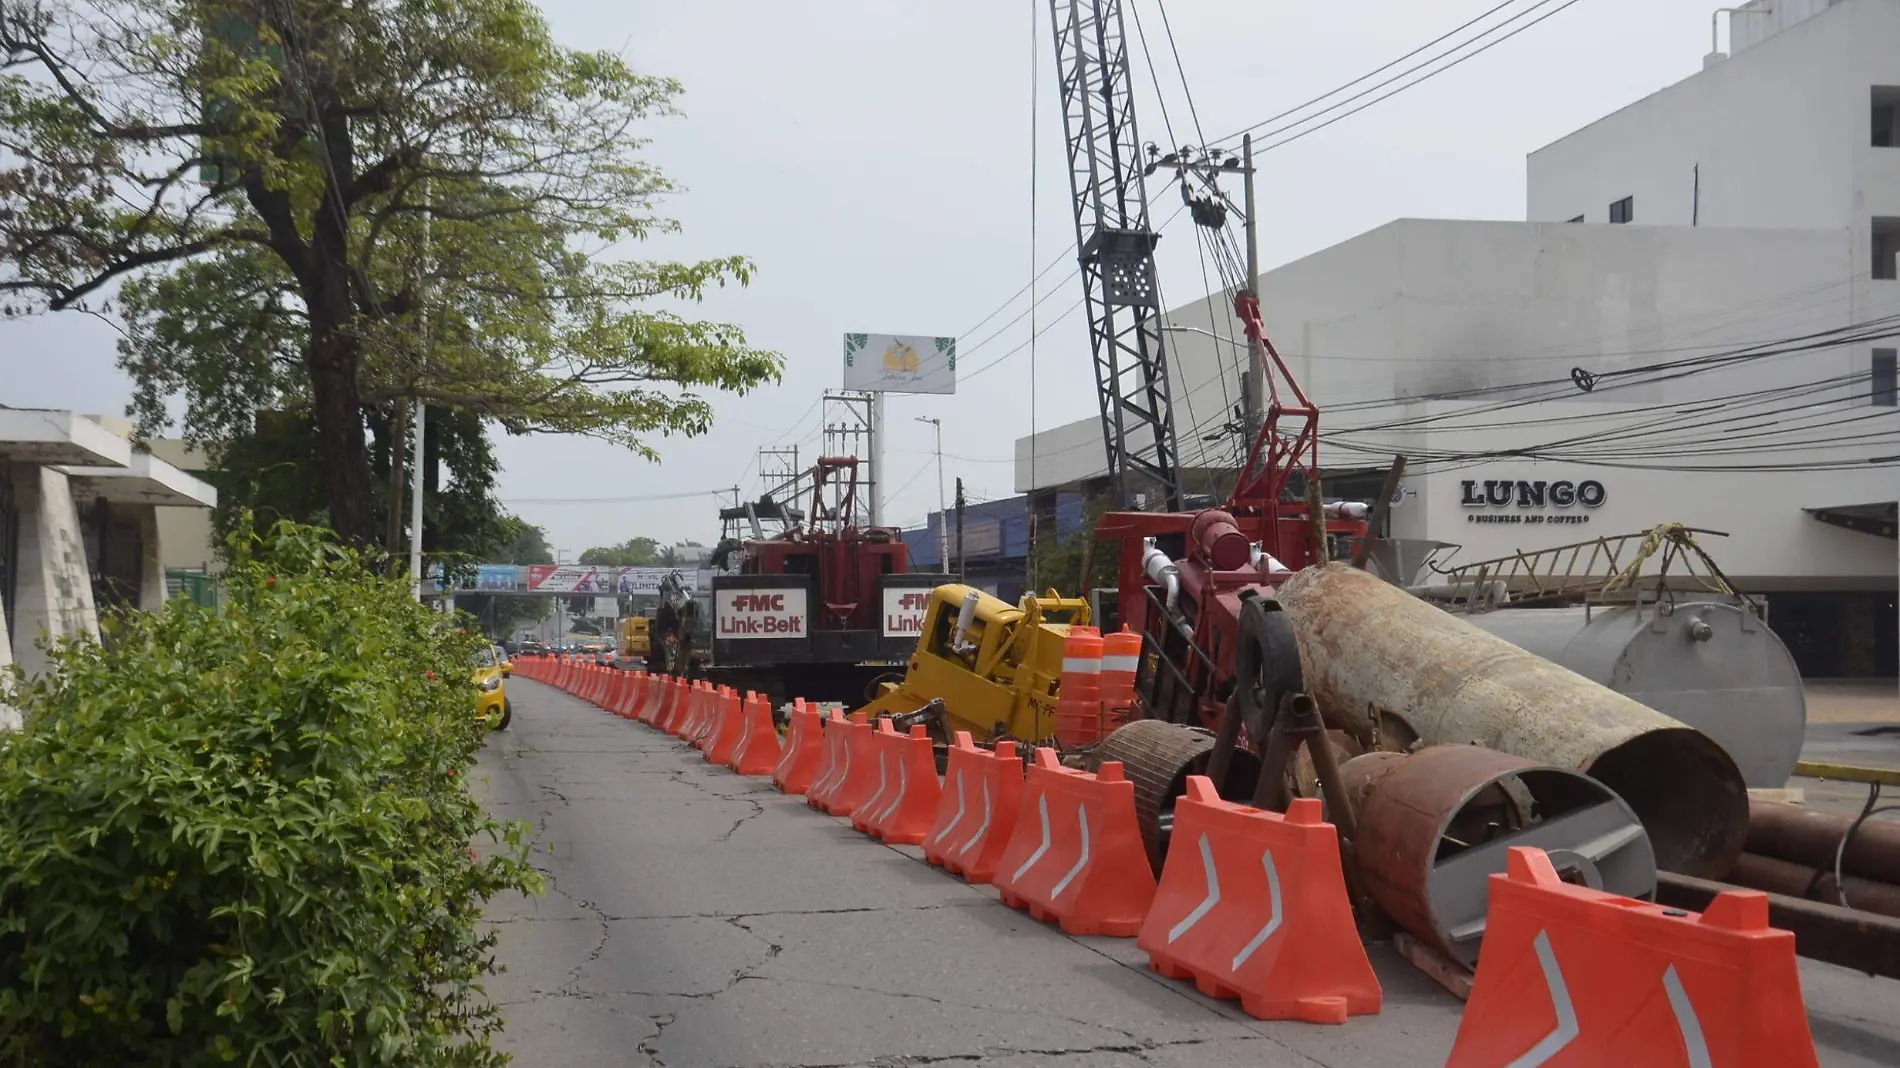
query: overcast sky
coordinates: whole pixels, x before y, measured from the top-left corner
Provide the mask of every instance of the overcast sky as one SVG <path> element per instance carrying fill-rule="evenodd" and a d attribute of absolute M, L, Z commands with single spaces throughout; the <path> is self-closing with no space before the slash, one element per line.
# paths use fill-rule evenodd
<path fill-rule="evenodd" d="M 1082 314 L 1049 324 L 1080 299 L 1079 282 L 1067 279 L 1073 241 L 1046 0 L 545 0 L 556 37 L 574 47 L 623 49 L 638 68 L 682 80 L 686 116 L 653 124 L 651 157 L 687 188 L 668 208 L 686 230 L 629 254 L 684 259 L 744 253 L 760 265 L 755 285 L 709 298 L 700 314 L 741 323 L 755 342 L 786 354 L 784 383 L 719 403 L 719 426 L 705 439 L 661 441 L 659 466 L 602 443 L 560 437 L 502 438 L 499 495 L 512 511 L 546 527 L 553 545 L 570 553 L 638 535 L 709 542 L 717 534 L 716 499 L 707 495 L 637 502 L 588 499 L 662 497 L 736 486 L 756 496 L 758 448 L 798 443 L 807 462 L 819 447 L 817 397 L 841 382 L 841 334 L 852 331 L 959 336 L 965 377 L 1029 339 L 1027 319 L 994 333 L 1027 306 L 1023 299 L 973 332 L 1042 266 L 1066 260 L 1043 279 L 1036 408 L 1032 414 L 1027 347 L 960 385 L 956 397 L 891 397 L 886 520 L 916 526 L 938 501 L 928 415 L 943 420 L 947 479 L 961 476 L 977 500 L 1010 495 L 1014 438 L 1095 413 Z M 1579 0 L 1538 26 L 1431 80 L 1260 158 L 1261 262 L 1266 270 L 1400 217 L 1523 219 L 1525 153 L 1700 69 L 1712 5 L 1681 0 Z M 1494 6 L 1498 0 L 1174 0 L 1166 6 L 1204 133 L 1213 140 L 1359 77 Z M 0 323 L 0 403 L 120 413 L 130 386 L 114 368 L 111 328 L 78 315 Z M 1206 292 L 1185 216 L 1165 231 L 1159 259 L 1166 303 L 1178 307 Z M 1142 16 L 1178 142 L 1193 136 L 1155 0 L 1126 0 Z M 1169 141 L 1137 44 L 1138 121 L 1143 140 Z M 1034 252 L 1031 240 L 1031 57 L 1038 66 Z M 1156 187 L 1157 222 L 1173 210 L 1175 193 Z"/>

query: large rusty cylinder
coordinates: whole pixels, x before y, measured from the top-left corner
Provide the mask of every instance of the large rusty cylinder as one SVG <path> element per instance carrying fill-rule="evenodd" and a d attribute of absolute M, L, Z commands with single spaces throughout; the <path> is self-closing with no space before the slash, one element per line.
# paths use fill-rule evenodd
<path fill-rule="evenodd" d="M 1450 745 L 1424 748 L 1412 754 L 1372 753 L 1345 762 L 1339 774 L 1344 793 L 1358 805 L 1357 835 L 1353 838 L 1360 882 L 1387 916 L 1446 956 L 1468 967 L 1475 967 L 1485 927 L 1490 876 L 1506 871 L 1509 849 L 1520 845 L 1543 849 L 1566 877 L 1598 889 L 1635 898 L 1651 898 L 1656 885 L 1656 866 L 1650 843 L 1636 814 L 1604 785 L 1579 772 L 1539 764 L 1478 746 Z"/>
<path fill-rule="evenodd" d="M 1704 878 L 1723 878 L 1741 851 L 1748 826 L 1748 798 L 1741 774 L 1725 750 L 1698 731 L 1465 622 L 1363 571 L 1335 565 L 1302 570 L 1281 587 L 1278 596 L 1297 634 L 1305 683 L 1329 725 L 1346 731 L 1370 748 L 1405 749 L 1416 740 L 1427 745 L 1475 743 L 1528 760 L 1583 771 L 1609 787 L 1631 806 L 1647 830 L 1660 868 Z"/>
<path fill-rule="evenodd" d="M 1856 822 L 1856 817 L 1818 811 L 1780 802 L 1754 800 L 1750 801 L 1750 823 L 1745 845 L 1747 852 L 1832 871 L 1843 837 Z M 1843 874 L 1900 885 L 1900 821 L 1874 817 L 1861 822 L 1840 857 Z"/>

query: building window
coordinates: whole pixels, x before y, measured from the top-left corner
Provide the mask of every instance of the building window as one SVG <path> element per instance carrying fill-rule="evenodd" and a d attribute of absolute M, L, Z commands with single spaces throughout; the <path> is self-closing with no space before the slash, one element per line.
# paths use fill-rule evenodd
<path fill-rule="evenodd" d="M 1870 143 L 1872 147 L 1900 147 L 1900 99 L 1900 87 L 1890 86 L 1876 86 L 1871 89 L 1870 99 L 1871 121 L 1871 132 Z"/>
<path fill-rule="evenodd" d="M 1896 271 L 1896 253 L 1900 253 L 1900 218 L 1890 217 L 1874 217 L 1870 225 L 1871 277 L 1876 280 L 1893 280 L 1900 276 Z"/>
<path fill-rule="evenodd" d="M 1609 208 L 1609 222 L 1613 224 L 1621 224 L 1633 222 L 1633 197 L 1626 197 L 1612 203 Z"/>
<path fill-rule="evenodd" d="M 1576 224 L 1585 222 L 1585 215 L 1579 215 L 1566 221 L 1569 223 Z"/>
<path fill-rule="evenodd" d="M 1872 355 L 1870 400 L 1873 405 L 1891 407 L 1900 406 L 1900 381 L 1896 369 L 1896 349 L 1874 349 Z"/>

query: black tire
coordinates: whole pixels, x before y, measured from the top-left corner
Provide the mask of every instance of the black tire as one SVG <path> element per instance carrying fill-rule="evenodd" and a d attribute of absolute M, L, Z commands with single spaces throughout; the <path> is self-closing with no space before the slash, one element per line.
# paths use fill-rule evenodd
<path fill-rule="evenodd" d="M 505 730 L 509 727 L 512 717 L 512 707 L 511 702 L 504 698 L 504 702 L 501 716 L 494 729 L 497 730 Z"/>

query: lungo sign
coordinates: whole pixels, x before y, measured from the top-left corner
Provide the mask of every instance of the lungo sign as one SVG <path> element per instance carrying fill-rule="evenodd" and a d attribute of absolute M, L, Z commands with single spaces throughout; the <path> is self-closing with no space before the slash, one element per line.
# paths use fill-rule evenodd
<path fill-rule="evenodd" d="M 1466 508 L 1506 507 L 1537 508 L 1549 506 L 1567 508 L 1580 505 L 1592 509 L 1602 506 L 1608 497 L 1605 487 L 1596 480 L 1571 481 L 1565 480 L 1549 481 L 1505 480 L 1465 480 L 1461 482 L 1461 505 Z"/>

